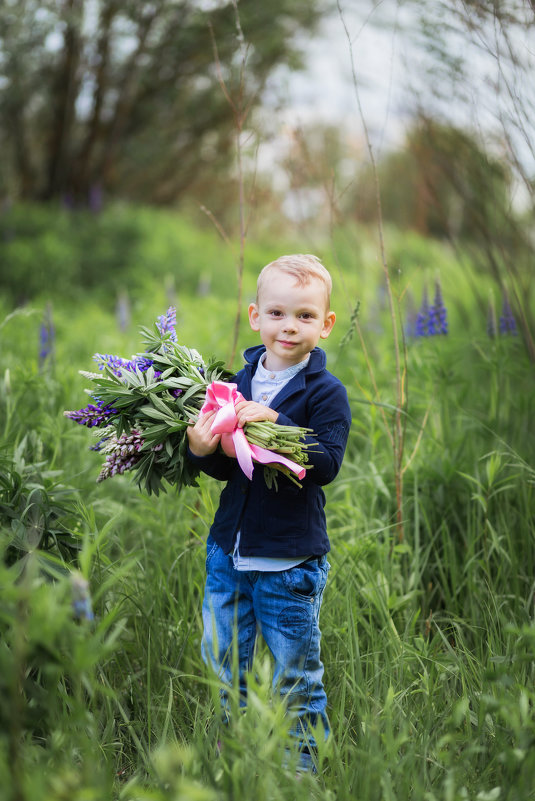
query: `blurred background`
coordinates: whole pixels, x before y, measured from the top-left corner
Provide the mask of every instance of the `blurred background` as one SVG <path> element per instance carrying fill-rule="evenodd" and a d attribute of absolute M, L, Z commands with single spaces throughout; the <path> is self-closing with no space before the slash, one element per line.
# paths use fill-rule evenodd
<path fill-rule="evenodd" d="M 467 801 L 525 801 L 535 788 L 534 604 L 535 518 L 534 360 L 535 4 L 532 0 L 93 0 L 0 0 L 0 627 L 0 798 L 12 801 L 160 801 L 293 800 L 306 793 L 315 801 Z M 96 484 L 103 458 L 74 411 L 87 404 L 87 372 L 106 360 L 144 352 L 141 330 L 175 307 L 177 342 L 239 368 L 242 348 L 256 343 L 244 314 L 261 267 L 283 253 L 315 253 L 331 271 L 337 323 L 325 346 L 329 368 L 346 384 L 354 418 L 341 474 L 326 489 L 332 569 L 322 611 L 323 642 L 334 739 L 316 780 L 296 779 L 278 759 L 287 733 L 270 695 L 270 677 L 260 648 L 255 703 L 235 721 L 222 754 L 215 724 L 218 682 L 207 682 L 200 654 L 201 608 L 206 537 L 221 488 L 205 476 L 198 487 L 151 497 L 136 490 L 129 473 Z"/>
<path fill-rule="evenodd" d="M 275 0 L 261 7 L 252 0 L 161 0 L 119 3 L 114 0 L 5 1 L 0 10 L 0 284 L 7 311 L 32 301 L 78 300 L 89 290 L 108 308 L 122 308 L 122 326 L 139 297 L 165 284 L 167 291 L 236 296 L 235 268 L 254 275 L 266 260 L 288 250 L 317 252 L 335 273 L 339 267 L 349 284 L 335 280 L 351 308 L 353 291 L 382 282 L 381 273 L 368 263 L 377 259 L 377 223 L 388 228 L 386 260 L 393 275 L 404 275 L 407 303 L 419 304 L 424 283 L 437 279 L 437 243 L 443 257 L 459 266 L 470 287 L 470 301 L 463 313 L 463 297 L 454 298 L 466 325 L 475 302 L 483 322 L 511 306 L 520 337 L 533 361 L 533 265 L 534 93 L 532 77 L 535 20 L 533 4 L 520 0 L 499 3 L 465 2 Z"/>

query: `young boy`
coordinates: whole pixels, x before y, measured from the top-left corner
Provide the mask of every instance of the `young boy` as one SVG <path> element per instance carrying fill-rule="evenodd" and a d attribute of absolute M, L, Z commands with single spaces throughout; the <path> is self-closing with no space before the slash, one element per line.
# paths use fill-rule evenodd
<path fill-rule="evenodd" d="M 329 549 L 322 487 L 334 479 L 342 463 L 351 420 L 346 390 L 326 369 L 326 354 L 316 346 L 320 339 L 328 338 L 336 319 L 330 308 L 331 276 L 317 258 L 309 255 L 284 256 L 264 267 L 259 276 L 256 302 L 248 306 L 251 330 L 259 332 L 263 345 L 245 350 L 246 364 L 234 379 L 245 400 L 235 406 L 240 427 L 251 421 L 269 420 L 284 425 L 304 426 L 313 430 L 315 447 L 307 452 L 311 466 L 300 488 L 280 473 L 277 488 L 268 489 L 261 464 L 256 466 L 250 482 L 234 459 L 225 455 L 218 446 L 221 437 L 210 430 L 215 413 L 203 415 L 189 431 L 189 458 L 211 477 L 226 481 L 208 539 L 206 565 L 207 577 L 203 607 L 203 657 L 229 686 L 232 682 L 232 647 L 234 635 L 238 644 L 239 686 L 245 703 L 247 670 L 251 667 L 258 629 L 275 659 L 274 684 L 285 700 L 292 719 L 291 734 L 297 738 L 302 769 L 313 769 L 314 727 L 321 723 L 326 737 L 329 732 L 320 648 L 319 612 L 329 566 L 326 556 Z"/>

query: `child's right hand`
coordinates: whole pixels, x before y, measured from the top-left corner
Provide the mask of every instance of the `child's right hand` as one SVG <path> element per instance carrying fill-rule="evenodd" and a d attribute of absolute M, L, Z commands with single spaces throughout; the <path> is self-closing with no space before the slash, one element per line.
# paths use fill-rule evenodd
<path fill-rule="evenodd" d="M 221 434 L 213 434 L 211 430 L 211 425 L 215 416 L 215 411 L 210 413 L 200 416 L 194 426 L 188 426 L 187 433 L 190 449 L 193 454 L 200 457 L 208 455 L 215 452 L 219 443 L 221 438 Z"/>

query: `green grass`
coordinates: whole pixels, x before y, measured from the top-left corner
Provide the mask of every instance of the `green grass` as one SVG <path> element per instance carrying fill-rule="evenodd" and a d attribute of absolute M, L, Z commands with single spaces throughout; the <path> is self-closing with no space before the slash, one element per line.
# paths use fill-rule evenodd
<path fill-rule="evenodd" d="M 97 351 L 130 355 L 140 349 L 137 326 L 149 323 L 166 308 L 165 288 L 159 282 L 135 301 L 132 328 L 120 333 L 111 313 L 90 294 L 73 309 L 59 297 L 53 299 L 57 337 L 55 363 L 37 367 L 38 331 L 44 299 L 35 301 L 36 314 L 18 314 L 0 327 L 0 468 L 31 430 L 24 458 L 58 474 L 40 501 L 44 515 L 60 501 L 59 484 L 72 489 L 74 509 L 64 513 L 79 551 L 77 565 L 90 582 L 96 623 L 75 622 L 70 611 L 70 577 L 46 579 L 30 554 L 22 580 L 14 569 L 0 565 L 0 718 L 0 798 L 37 801 L 104 799 L 175 801 L 225 801 L 237 798 L 384 801 L 523 801 L 535 797 L 534 590 L 535 528 L 532 370 L 519 342 L 509 338 L 489 341 L 470 301 L 454 297 L 455 271 L 450 264 L 447 301 L 454 319 L 472 319 L 473 329 L 454 325 L 449 336 L 408 343 L 407 457 L 413 456 L 405 475 L 404 539 L 396 535 L 392 455 L 380 407 L 374 404 L 366 365 L 356 337 L 339 350 L 352 307 L 337 284 L 334 297 L 340 320 L 328 345 L 329 364 L 347 384 L 355 418 L 341 476 L 327 490 L 332 567 L 322 610 L 322 648 L 333 735 L 320 754 L 320 775 L 298 779 L 284 757 L 287 738 L 284 711 L 271 695 L 269 659 L 261 643 L 250 683 L 249 707 L 223 732 L 217 722 L 218 684 L 201 663 L 200 647 L 205 538 L 217 503 L 218 483 L 202 477 L 199 488 L 148 499 L 123 476 L 96 486 L 100 457 L 88 450 L 88 432 L 62 417 L 62 410 L 84 406 L 84 382 L 76 370 L 92 368 L 91 355 Z M 179 299 L 179 339 L 205 352 L 226 356 L 234 312 L 233 298 L 182 293 Z M 362 323 L 388 422 L 394 400 L 393 359 L 386 313 L 378 307 L 373 321 L 363 313 Z M 361 288 L 365 311 L 373 307 L 375 288 L 371 280 Z M 355 296 L 366 271 L 356 275 L 347 268 L 346 282 Z M 2 539 L 7 543 L 14 526 L 3 506 Z M 36 472 L 23 475 L 23 492 L 33 493 Z M 48 561 L 57 567 L 61 553 L 51 544 Z M 244 327 L 241 346 L 253 342 Z"/>

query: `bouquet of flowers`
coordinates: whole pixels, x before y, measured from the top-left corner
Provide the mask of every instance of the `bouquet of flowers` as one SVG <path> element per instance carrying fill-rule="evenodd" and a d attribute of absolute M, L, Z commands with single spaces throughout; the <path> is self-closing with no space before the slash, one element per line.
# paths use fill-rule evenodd
<path fill-rule="evenodd" d="M 65 411 L 64 415 L 77 423 L 96 430 L 98 441 L 91 449 L 106 455 L 97 482 L 131 470 L 140 488 L 157 495 L 164 487 L 163 481 L 175 486 L 195 485 L 199 470 L 187 457 L 187 427 L 195 422 L 200 412 L 217 411 L 211 430 L 221 434 L 221 445 L 227 454 L 236 457 L 242 470 L 251 478 L 254 462 L 264 464 L 267 486 L 276 485 L 276 470 L 280 470 L 296 483 L 304 476 L 307 466 L 306 444 L 303 439 L 310 429 L 280 425 L 266 421 L 249 423 L 243 429 L 237 428 L 234 407 L 242 398 L 223 362 L 215 359 L 205 361 L 197 351 L 178 344 L 176 333 L 176 310 L 171 306 L 165 315 L 160 316 L 152 329 L 142 328 L 145 351 L 128 359 L 108 354 L 94 354 L 100 372 L 79 372 L 92 382 L 92 389 L 87 390 L 91 401 L 86 407 L 75 411 Z"/>

